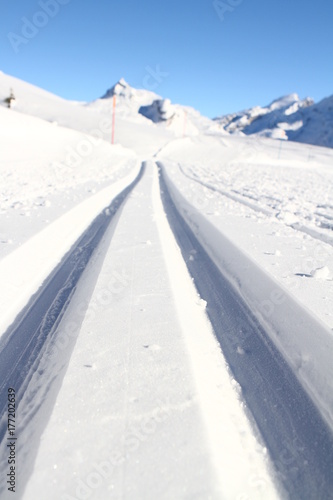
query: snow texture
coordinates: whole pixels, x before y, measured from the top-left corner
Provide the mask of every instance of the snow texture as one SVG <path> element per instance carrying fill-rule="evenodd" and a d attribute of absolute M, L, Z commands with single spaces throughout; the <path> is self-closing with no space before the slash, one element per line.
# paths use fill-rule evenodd
<path fill-rule="evenodd" d="M 111 203 L 137 176 L 142 164 L 146 171 L 113 217 L 98 247 L 94 250 L 61 315 L 45 314 L 51 330 L 32 365 L 22 366 L 23 380 L 17 410 L 18 496 L 23 499 L 187 498 L 274 499 L 297 495 L 297 478 L 308 477 L 315 492 L 328 497 L 332 489 L 333 374 L 332 370 L 333 340 L 333 251 L 333 150 L 304 143 L 333 147 L 332 97 L 316 104 L 295 94 L 277 100 L 264 109 L 259 107 L 213 121 L 193 109 L 173 103 L 146 89 L 134 89 L 121 78 L 103 97 L 90 103 L 68 101 L 0 72 L 0 186 L 0 353 L 4 352 L 24 310 L 27 315 L 35 296 L 43 297 L 48 277 L 54 274 L 67 253 L 101 211 L 107 215 Z M 300 418 L 308 430 L 308 421 L 317 422 L 327 443 L 316 451 L 312 469 L 301 457 L 304 449 L 298 433 L 282 442 L 278 458 L 270 449 L 248 400 L 219 341 L 214 325 L 213 294 L 219 299 L 220 290 L 213 287 L 207 297 L 201 296 L 190 269 L 198 265 L 198 244 L 238 304 L 225 317 L 235 325 L 245 310 L 271 349 L 272 360 L 293 375 L 285 383 L 294 384 L 308 411 L 301 416 L 295 400 L 288 402 L 287 429 Z M 159 165 L 177 212 L 196 242 L 185 258 L 176 240 L 159 177 Z M 0 498 L 13 498 L 6 488 L 7 452 L 5 438 L 0 444 Z M 226 332 L 237 360 L 246 365 L 253 354 Z M 111 145 L 113 97 L 116 101 L 115 144 Z M 17 363 L 24 347 L 19 345 L 5 363 Z M 16 106 L 10 110 L 4 102 L 13 88 Z M 268 423 L 274 431 L 274 408 L 269 408 Z M 6 432 L 6 413 L 0 415 L 0 431 Z M 8 388 L 3 386 L 0 396 L 3 403 Z"/>

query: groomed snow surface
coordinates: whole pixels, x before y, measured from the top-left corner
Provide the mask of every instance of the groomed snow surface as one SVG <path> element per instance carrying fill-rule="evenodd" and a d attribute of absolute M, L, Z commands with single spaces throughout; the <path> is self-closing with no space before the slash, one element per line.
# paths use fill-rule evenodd
<path fill-rule="evenodd" d="M 186 112 L 187 128 L 182 108 L 175 106 L 176 121 L 152 122 L 138 111 L 161 99 L 155 94 L 130 88 L 124 81 L 94 103 L 71 103 L 0 73 L 0 92 L 4 98 L 12 86 L 17 95 L 16 109 L 0 108 L 0 174 L 1 178 L 0 223 L 0 409 L 0 499 L 19 498 L 24 500 L 149 499 L 306 499 L 333 498 L 333 309 L 333 150 L 258 137 L 238 137 L 220 133 L 193 109 Z M 8 490 L 7 390 L 11 383 L 16 384 L 16 494 Z M 118 118 L 115 145 L 110 145 L 112 98 L 115 92 L 122 111 Z M 71 277 L 71 263 L 78 262 L 78 281 Z"/>

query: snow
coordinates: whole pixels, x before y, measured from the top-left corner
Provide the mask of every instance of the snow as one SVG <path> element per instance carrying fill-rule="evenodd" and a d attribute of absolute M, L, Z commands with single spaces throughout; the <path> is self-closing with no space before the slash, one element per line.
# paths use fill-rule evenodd
<path fill-rule="evenodd" d="M 76 498 L 80 486 L 89 492 L 89 498 L 106 498 L 111 494 L 116 497 L 134 495 L 138 498 L 177 498 L 180 494 L 189 497 L 237 497 L 248 490 L 250 478 L 260 478 L 250 487 L 256 498 L 276 498 L 268 474 L 265 454 L 256 443 L 215 341 L 177 246 L 173 240 L 160 200 L 156 166 L 149 165 L 149 171 L 142 184 L 135 189 L 123 212 L 103 260 L 100 277 L 90 298 L 83 292 L 73 302 L 62 324 L 62 329 L 76 321 L 81 303 L 86 301 L 88 313 L 84 319 L 63 387 L 39 449 L 34 473 L 23 498 L 36 498 L 47 477 L 53 476 L 49 499 Z M 113 291 L 109 284 L 115 269 L 127 279 Z M 157 461 L 167 482 L 158 474 L 149 474 Z M 68 419 L 69 407 L 76 422 L 75 430 L 70 430 Z M 93 403 L 94 413 L 85 413 L 86 397 Z M 97 321 L 99 328 L 98 338 L 92 333 Z M 58 447 L 64 451 L 64 457 L 59 462 Z M 101 471 L 102 465 L 108 472 L 106 481 Z M 138 464 L 145 459 L 145 472 Z M 240 460 L 245 448 L 248 457 Z M 100 423 L 92 429 L 92 419 Z M 54 442 L 54 435 L 59 435 L 60 442 Z M 93 472 L 99 478 L 94 485 Z M 196 471 L 195 476 L 189 475 L 190 470 Z M 106 325 L 112 325 L 112 335 Z M 76 404 L 71 402 L 76 393 Z M 203 431 L 203 420 L 208 434 Z M 87 445 L 91 453 L 86 454 Z M 234 476 L 237 469 L 237 482 Z"/>
<path fill-rule="evenodd" d="M 1 151 L 0 166 L 0 174 L 2 178 L 0 208 L 2 219 L 0 232 L 3 239 L 12 240 L 10 247 L 1 244 L 0 251 L 1 257 L 18 247 L 33 233 L 42 229 L 62 213 L 71 208 L 90 193 L 100 190 L 114 179 L 126 174 L 137 161 L 135 154 L 119 145 L 112 147 L 104 141 L 46 122 L 38 118 L 0 107 L 0 120 L 3 125 L 0 140 Z"/>
<path fill-rule="evenodd" d="M 238 235 L 241 229 L 239 222 L 234 216 L 225 224 L 223 218 L 219 217 L 218 204 L 216 198 L 211 199 L 204 211 L 198 209 L 187 201 L 187 197 L 195 201 L 198 195 L 193 189 L 188 196 L 182 177 L 178 169 L 166 164 L 165 169 L 173 180 L 177 179 L 177 189 L 173 187 L 176 202 L 181 208 L 216 264 L 229 278 L 250 307 L 263 322 L 268 322 L 267 328 L 273 341 L 283 353 L 304 386 L 316 401 L 325 419 L 333 426 L 333 384 L 329 381 L 333 380 L 332 356 L 333 350 L 333 339 L 332 330 L 313 317 L 318 311 L 309 314 L 300 307 L 297 301 L 290 296 L 289 290 L 293 291 L 296 296 L 299 283 L 296 279 L 283 283 L 279 272 L 281 256 L 287 256 L 290 262 L 292 257 L 290 249 L 292 235 L 289 234 L 288 248 L 280 241 L 268 244 L 265 251 L 260 246 L 259 251 L 270 257 L 270 263 L 272 267 L 272 256 L 276 257 L 273 267 L 278 269 L 276 274 L 280 279 L 280 284 L 261 271 L 252 259 L 252 254 L 247 247 L 244 248 Z M 327 301 L 322 301 L 322 318 L 332 326 L 332 315 Z M 261 217 L 261 227 L 252 235 L 257 242 L 262 236 L 261 232 L 269 229 Z M 329 274 L 327 270 L 317 271 L 313 277 L 327 279 Z M 329 261 L 333 263 L 332 252 L 322 245 Z M 309 295 L 308 310 L 313 310 L 312 299 Z M 331 297 L 332 287 L 328 282 L 327 291 Z M 232 240 L 225 236 L 232 233 Z M 224 248 L 222 257 L 219 249 Z M 278 251 L 274 245 L 280 245 Z M 231 222 L 232 232 L 228 226 Z M 316 330 L 316 338 L 312 337 Z M 214 204 L 217 210 L 213 211 Z"/>
<path fill-rule="evenodd" d="M 147 106 L 143 106 L 139 109 L 139 113 L 146 117 L 150 119 L 155 123 L 171 120 L 175 115 L 175 111 L 171 105 L 170 100 L 166 99 L 156 100 L 151 104 Z"/>
<path fill-rule="evenodd" d="M 275 142 L 262 139 L 253 141 L 232 136 L 223 140 L 211 137 L 187 139 L 170 144 L 159 153 L 159 159 L 173 162 L 166 172 L 175 174 L 178 184 L 194 206 L 203 214 L 223 225 L 223 234 L 230 235 L 255 260 L 284 285 L 290 281 L 291 289 L 298 273 L 310 274 L 316 263 L 330 266 L 332 261 L 332 250 L 331 219 L 333 188 L 332 151 L 327 149 L 313 148 L 311 154 L 301 145 L 290 143 L 281 143 L 282 149 Z M 333 318 L 329 303 L 325 298 L 319 299 L 315 283 L 309 279 L 302 286 L 298 285 L 291 291 L 331 328 L 333 328 Z M 270 255 L 278 249 L 283 257 L 273 261 Z M 330 281 L 326 283 L 324 297 L 327 293 L 332 298 Z"/>
<path fill-rule="evenodd" d="M 287 108 L 287 113 L 289 112 L 290 108 L 290 106 L 294 106 L 300 102 L 300 100 L 298 94 L 294 93 L 286 96 L 281 97 L 273 101 L 268 107 L 269 111 L 274 111 L 278 109 L 282 109 Z"/>
<path fill-rule="evenodd" d="M 266 107 L 255 107 L 241 112 L 220 117 L 215 120 L 225 130 L 232 133 L 238 133 L 242 132 L 248 135 L 256 135 L 278 139 L 284 138 L 294 141 L 328 147 L 333 147 L 333 137 L 332 133 L 333 115 L 333 95 L 315 104 L 311 98 L 300 100 L 297 94 L 292 94 L 278 99 Z M 286 132 L 283 136 L 281 128 Z"/>
<path fill-rule="evenodd" d="M 127 99 L 132 99 L 134 94 L 133 91 L 129 85 L 125 80 L 124 78 L 121 78 L 112 88 L 108 90 L 104 96 L 102 97 L 103 99 L 113 97 L 114 95 L 124 97 Z"/>
<path fill-rule="evenodd" d="M 311 272 L 311 276 L 316 279 L 319 280 L 327 280 L 331 279 L 333 281 L 331 277 L 330 269 L 326 266 L 324 266 L 312 270 Z"/>
<path fill-rule="evenodd" d="M 18 406 L 17 434 L 20 463 L 18 490 L 23 500 L 39 498 L 41 490 L 47 499 L 113 498 L 284 498 L 284 492 L 258 427 L 250 416 L 243 393 L 216 338 L 208 315 L 210 303 L 198 294 L 162 206 L 157 164 L 161 168 L 174 203 L 216 265 L 251 310 L 285 360 L 331 430 L 333 426 L 333 332 L 333 249 L 333 150 L 264 137 L 288 138 L 290 133 L 305 134 L 306 117 L 314 108 L 294 95 L 279 99 L 265 109 L 257 108 L 233 117 L 228 128 L 240 131 L 255 125 L 257 117 L 269 124 L 273 114 L 284 117 L 272 128 L 265 126 L 255 137 L 227 133 L 221 126 L 190 108 L 169 102 L 147 89 L 135 89 L 122 79 L 101 98 L 91 103 L 69 102 L 19 80 L 0 73 L 0 98 L 3 102 L 12 87 L 16 98 L 15 110 L 0 106 L 0 174 L 1 178 L 0 221 L 0 337 L 5 340 L 8 327 L 93 220 L 137 175 L 142 162 L 146 162 L 145 174 L 115 216 L 81 278 L 54 336 L 50 338 Z M 116 95 L 116 145 L 110 145 L 113 96 Z M 7 468 L 1 443 L 0 481 Z M 154 111 L 153 121 L 139 113 L 142 106 Z M 331 99 L 316 108 L 327 117 Z M 246 360 L 247 350 L 237 344 L 237 355 Z M 197 259 L 195 249 L 188 258 L 191 263 Z M 330 119 L 325 123 L 330 137 Z M 1 498 L 10 498 L 2 488 Z"/>
<path fill-rule="evenodd" d="M 8 96 L 9 89 L 13 88 L 16 98 L 16 104 L 15 109 L 18 113 L 31 115 L 49 122 L 55 126 L 70 128 L 88 135 L 97 140 L 103 139 L 107 142 L 111 142 L 112 116 L 113 108 L 111 99 L 99 99 L 91 103 L 86 103 L 67 101 L 10 76 L 1 75 L 0 84 L 0 102 Z M 120 98 L 117 108 L 115 143 L 126 148 L 130 148 L 140 155 L 147 157 L 154 153 L 157 147 L 164 144 L 173 137 L 156 127 L 136 112 L 142 101 L 146 102 L 148 90 L 142 92 L 138 91 L 136 99 L 129 100 Z M 74 153 L 80 144 L 73 141 Z"/>
<path fill-rule="evenodd" d="M 25 306 L 29 299 L 38 289 L 40 285 L 62 259 L 66 252 L 70 249 L 86 228 L 101 211 L 109 205 L 110 201 L 126 187 L 134 178 L 132 173 L 96 194 L 91 196 L 61 216 L 34 236 L 30 238 L 18 248 L 0 261 L 0 294 L 3 310 L 0 324 L 1 334 L 12 323 L 16 316 L 17 312 Z M 54 241 L 59 242 L 56 246 Z M 29 261 L 29 266 L 25 265 Z"/>

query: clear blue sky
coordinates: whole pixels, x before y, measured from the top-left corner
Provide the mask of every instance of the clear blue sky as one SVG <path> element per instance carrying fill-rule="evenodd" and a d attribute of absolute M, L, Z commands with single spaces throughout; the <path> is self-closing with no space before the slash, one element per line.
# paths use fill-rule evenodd
<path fill-rule="evenodd" d="M 317 101 L 333 93 L 333 0 L 214 0 L 220 7 L 216 11 L 213 0 L 148 0 L 144 1 L 132 0 L 2 0 L 0 23 L 0 69 L 4 72 L 20 78 L 69 99 L 89 101 L 99 97 L 122 76 L 136 88 L 153 87 L 155 92 L 175 102 L 192 106 L 204 114 L 211 117 L 257 105 L 265 105 L 281 95 L 296 92 L 302 97 L 311 96 Z M 149 74 L 159 66 L 161 74 L 156 78 Z M 29 30 L 23 18 L 33 22 L 34 26 Z M 48 13 L 41 14 L 43 2 Z M 223 14 L 224 7 L 229 5 L 228 10 Z"/>

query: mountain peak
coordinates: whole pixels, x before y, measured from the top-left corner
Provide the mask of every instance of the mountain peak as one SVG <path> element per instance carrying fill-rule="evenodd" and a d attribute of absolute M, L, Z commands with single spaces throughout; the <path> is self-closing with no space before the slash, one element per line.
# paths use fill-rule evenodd
<path fill-rule="evenodd" d="M 126 82 L 124 78 L 122 78 L 102 96 L 102 99 L 110 98 L 114 96 L 115 95 L 130 98 L 132 97 L 132 89 L 130 85 Z"/>
<path fill-rule="evenodd" d="M 300 99 L 297 93 L 294 93 L 286 95 L 274 100 L 268 107 L 268 109 L 272 111 L 275 110 L 289 106 L 300 101 Z"/>

